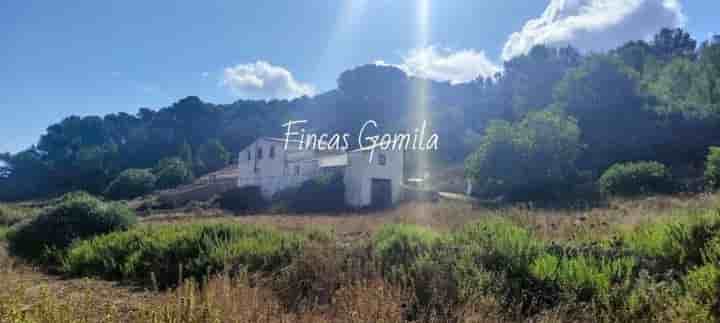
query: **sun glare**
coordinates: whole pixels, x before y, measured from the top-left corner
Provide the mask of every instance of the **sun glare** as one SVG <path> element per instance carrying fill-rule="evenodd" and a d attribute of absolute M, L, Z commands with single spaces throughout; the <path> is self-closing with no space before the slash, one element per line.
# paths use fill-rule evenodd
<path fill-rule="evenodd" d="M 415 113 L 413 120 L 415 124 L 421 124 L 428 119 L 428 104 L 430 97 L 428 81 L 415 80 L 412 84 L 412 88 L 408 102 L 412 105 L 409 110 Z M 430 22 L 430 0 L 417 0 L 416 31 L 416 48 L 424 48 L 429 46 Z M 412 174 L 413 177 L 425 177 L 428 171 L 429 162 L 427 153 L 423 152 L 415 152 L 414 155 L 416 167 L 416 174 Z M 420 214 L 416 216 L 424 217 L 428 213 L 424 206 L 418 210 Z"/>

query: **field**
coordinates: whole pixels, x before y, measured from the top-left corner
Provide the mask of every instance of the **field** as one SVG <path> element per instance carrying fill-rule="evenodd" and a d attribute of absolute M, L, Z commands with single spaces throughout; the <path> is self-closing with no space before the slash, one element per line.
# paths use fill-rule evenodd
<path fill-rule="evenodd" d="M 61 264 L 45 265 L 10 256 L 6 249 L 5 227 L 0 227 L 0 322 L 462 322 L 708 321 L 717 318 L 718 273 L 708 268 L 715 265 L 707 252 L 693 256 L 693 242 L 710 251 L 712 235 L 696 241 L 697 228 L 715 228 L 715 217 L 720 195 L 700 194 L 609 201 L 604 207 L 580 210 L 551 210 L 522 206 L 486 208 L 459 202 L 421 203 L 407 204 L 380 213 L 236 216 L 219 210 L 205 209 L 147 214 L 128 234 L 75 245 Z M 180 268 L 137 262 L 136 272 L 117 273 L 105 262 L 91 262 L 106 247 L 132 236 L 140 240 L 156 231 L 191 235 L 209 228 L 237 233 L 243 237 L 226 245 L 235 258 L 222 254 L 225 267 L 206 274 L 179 260 Z M 677 228 L 689 229 L 676 256 L 664 241 L 675 241 L 672 234 L 665 236 L 651 228 Z M 156 254 L 181 258 L 183 251 L 152 249 Z M 617 240 L 625 243 L 622 248 L 613 245 Z"/>

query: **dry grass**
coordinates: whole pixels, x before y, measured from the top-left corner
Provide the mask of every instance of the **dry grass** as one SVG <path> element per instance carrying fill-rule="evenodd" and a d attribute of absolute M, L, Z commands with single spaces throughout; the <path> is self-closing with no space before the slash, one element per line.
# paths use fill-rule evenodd
<path fill-rule="evenodd" d="M 380 213 L 355 213 L 294 215 L 290 214 L 261 214 L 249 216 L 237 216 L 215 209 L 199 211 L 191 214 L 170 212 L 146 217 L 143 222 L 160 223 L 229 221 L 272 226 L 284 230 L 299 231 L 311 228 L 322 229 L 330 229 L 336 233 L 341 241 L 362 240 L 378 230 L 382 225 L 399 223 L 425 226 L 441 232 L 455 230 L 469 223 L 491 217 L 505 217 L 531 230 L 540 238 L 548 240 L 562 240 L 604 238 L 623 230 L 629 230 L 652 221 L 709 209 L 720 205 L 720 196 L 709 194 L 693 195 L 657 196 L 639 199 L 611 199 L 606 206 L 583 209 L 546 209 L 534 208 L 530 205 L 519 205 L 500 208 L 488 208 L 475 206 L 468 203 L 449 201 L 443 201 L 436 203 L 408 203 Z"/>
<path fill-rule="evenodd" d="M 143 220 L 147 223 L 206 222 L 234 222 L 270 225 L 284 230 L 333 229 L 341 243 L 338 247 L 309 248 L 288 268 L 272 277 L 260 277 L 243 274 L 231 277 L 225 274 L 215 276 L 202 283 L 187 281 L 176 289 L 162 292 L 144 290 L 109 282 L 85 279 L 67 279 L 47 274 L 16 261 L 7 255 L 4 246 L 0 245 L 0 322 L 153 322 L 162 323 L 239 322 L 353 322 L 406 322 L 410 319 L 426 322 L 590 322 L 603 320 L 592 308 L 565 308 L 561 306 L 532 317 L 521 317 L 490 296 L 454 309 L 455 315 L 452 319 L 431 311 L 419 311 L 421 317 L 408 317 L 408 306 L 414 302 L 414 294 L 408 289 L 385 282 L 373 264 L 346 264 L 340 254 L 348 251 L 343 245 L 364 241 L 386 223 L 416 224 L 440 231 L 453 231 L 466 224 L 490 217 L 505 217 L 529 229 L 538 237 L 549 240 L 596 239 L 611 236 L 619 230 L 628 230 L 647 223 L 718 206 L 718 195 L 652 197 L 639 200 L 612 200 L 607 207 L 581 210 L 550 210 L 519 206 L 498 209 L 480 208 L 467 204 L 451 202 L 407 204 L 381 213 L 354 213 L 331 215 L 263 215 L 235 217 L 218 210 L 203 211 L 198 214 L 171 213 L 151 216 Z M 657 315 L 668 321 L 682 321 L 672 312 L 684 307 L 679 306 Z"/>

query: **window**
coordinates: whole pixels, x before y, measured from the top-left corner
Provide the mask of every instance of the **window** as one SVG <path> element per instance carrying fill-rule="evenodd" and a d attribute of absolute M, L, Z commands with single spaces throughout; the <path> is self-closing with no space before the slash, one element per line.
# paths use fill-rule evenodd
<path fill-rule="evenodd" d="M 275 146 L 271 146 L 270 149 L 269 153 L 269 157 L 270 159 L 274 159 L 275 157 Z"/>
<path fill-rule="evenodd" d="M 256 156 L 257 160 L 262 160 L 263 156 L 263 151 L 261 147 L 260 146 L 257 150 Z"/>
<path fill-rule="evenodd" d="M 382 166 L 385 166 L 387 162 L 387 160 L 386 155 L 381 153 L 378 157 L 378 164 Z"/>
<path fill-rule="evenodd" d="M 294 168 L 294 174 L 295 176 L 299 176 L 300 174 L 300 167 L 299 165 L 295 165 Z"/>
<path fill-rule="evenodd" d="M 247 153 L 247 160 L 250 161 L 252 160 L 252 155 L 250 150 L 248 150 Z"/>

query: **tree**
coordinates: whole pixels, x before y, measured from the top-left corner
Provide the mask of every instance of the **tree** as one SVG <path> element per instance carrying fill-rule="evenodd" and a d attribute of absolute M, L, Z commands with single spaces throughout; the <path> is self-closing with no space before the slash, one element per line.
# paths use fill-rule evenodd
<path fill-rule="evenodd" d="M 692 38 L 689 33 L 680 28 L 675 29 L 663 28 L 659 33 L 655 35 L 652 45 L 653 50 L 656 56 L 666 61 L 678 57 L 694 58 L 695 50 L 697 46 L 697 41 Z"/>
<path fill-rule="evenodd" d="M 632 68 L 637 72 L 641 74 L 645 72 L 649 65 L 656 65 L 656 58 L 653 53 L 653 49 L 650 44 L 642 40 L 637 41 L 631 41 L 612 51 L 612 54 L 618 57 L 623 63 Z"/>
<path fill-rule="evenodd" d="M 513 125 L 505 121 L 494 121 L 487 129 L 481 145 L 466 161 L 466 173 L 476 184 L 479 194 L 488 196 L 503 195 L 512 200 L 546 199 L 558 198 L 557 194 L 565 190 L 569 181 L 576 171 L 575 162 L 580 152 L 580 131 L 575 120 L 561 113 L 547 111 L 531 112 L 521 121 Z"/>
<path fill-rule="evenodd" d="M 119 174 L 108 186 L 104 193 L 108 197 L 112 199 L 132 199 L 149 193 L 154 190 L 157 179 L 157 177 L 148 170 L 144 169 L 128 169 Z"/>
<path fill-rule="evenodd" d="M 199 147 L 196 162 L 196 166 L 198 170 L 198 173 L 207 173 L 219 170 L 225 167 L 229 161 L 229 154 L 219 140 L 211 140 Z"/>
<path fill-rule="evenodd" d="M 555 106 L 577 119 L 578 125 L 582 130 L 581 142 L 587 146 L 578 162 L 578 166 L 583 169 L 601 170 L 616 162 L 645 159 L 652 159 L 653 155 L 652 147 L 657 130 L 654 113 L 645 109 L 646 99 L 640 91 L 638 74 L 630 69 L 617 58 L 609 55 L 595 55 L 588 58 L 582 65 L 568 73 L 555 89 Z"/>
<path fill-rule="evenodd" d="M 175 157 L 171 158 L 166 158 L 160 161 L 157 166 L 153 170 L 153 174 L 157 177 L 156 188 L 159 189 L 170 189 L 190 182 L 193 178 L 192 170 L 182 159 Z"/>
<path fill-rule="evenodd" d="M 179 154 L 180 158 L 185 164 L 187 166 L 192 167 L 193 160 L 192 147 L 186 142 L 184 142 L 180 148 Z"/>
<path fill-rule="evenodd" d="M 504 87 L 509 105 L 511 119 L 519 121 L 527 112 L 542 109 L 553 102 L 553 86 L 563 78 L 568 70 L 579 65 L 581 61 L 581 56 L 573 47 L 558 49 L 541 46 L 534 46 L 527 55 L 518 56 L 504 63 L 504 73 L 500 82 L 499 86 Z"/>

